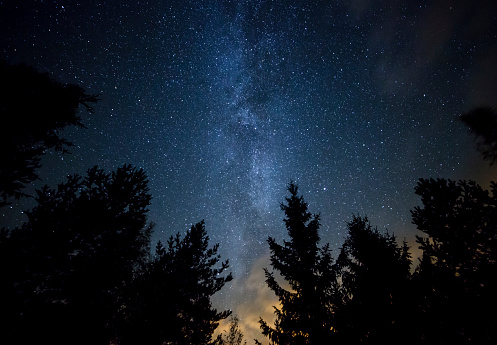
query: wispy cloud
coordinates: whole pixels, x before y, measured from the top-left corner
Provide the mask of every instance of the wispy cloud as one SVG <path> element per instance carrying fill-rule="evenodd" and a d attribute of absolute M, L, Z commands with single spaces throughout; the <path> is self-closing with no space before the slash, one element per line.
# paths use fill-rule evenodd
<path fill-rule="evenodd" d="M 278 306 L 279 302 L 274 293 L 270 290 L 265 281 L 264 268 L 270 268 L 269 256 L 265 255 L 255 261 L 251 268 L 246 278 L 235 279 L 231 287 L 235 291 L 237 291 L 237 296 L 240 301 L 236 305 L 233 314 L 238 316 L 240 328 L 244 335 L 244 339 L 251 345 L 253 339 L 257 339 L 264 344 L 268 343 L 261 333 L 259 322 L 260 316 L 271 325 L 274 321 L 275 317 L 273 312 L 274 310 L 273 306 Z M 218 329 L 218 331 L 228 330 L 229 325 L 229 320 L 225 320 Z"/>

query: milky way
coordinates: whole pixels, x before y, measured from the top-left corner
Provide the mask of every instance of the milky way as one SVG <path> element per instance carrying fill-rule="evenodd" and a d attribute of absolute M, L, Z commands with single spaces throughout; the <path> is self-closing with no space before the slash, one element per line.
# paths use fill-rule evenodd
<path fill-rule="evenodd" d="M 368 215 L 374 225 L 386 229 L 415 246 L 409 210 L 419 203 L 412 190 L 420 177 L 475 179 L 486 185 L 495 175 L 476 154 L 471 138 L 456 116 L 478 104 L 497 106 L 495 94 L 497 75 L 497 9 L 494 1 L 472 3 L 465 1 L 414 1 L 399 5 L 397 1 L 377 2 L 357 1 L 236 1 L 80 1 L 9 1 L 0 3 L 0 57 L 12 63 L 25 62 L 63 82 L 79 84 L 90 93 L 100 93 L 102 100 L 95 107 L 95 116 L 83 118 L 88 128 L 68 131 L 65 135 L 76 144 L 71 155 L 47 154 L 41 174 L 44 183 L 55 185 L 71 173 L 82 173 L 95 164 L 110 171 L 127 162 L 147 170 L 153 198 L 148 220 L 155 223 L 154 243 L 189 228 L 191 224 L 204 219 L 213 244 L 219 242 L 223 258 L 229 258 L 235 279 L 215 300 L 221 308 L 231 308 L 240 318 L 248 339 L 258 337 L 256 319 L 266 313 L 271 294 L 263 283 L 262 267 L 268 265 L 267 235 L 280 241 L 286 236 L 279 204 L 284 200 L 286 183 L 296 180 L 313 213 L 321 213 L 321 239 L 339 249 L 345 235 L 345 224 L 353 214 Z M 4 223 L 22 222 L 21 210 L 29 201 L 3 213 Z"/>

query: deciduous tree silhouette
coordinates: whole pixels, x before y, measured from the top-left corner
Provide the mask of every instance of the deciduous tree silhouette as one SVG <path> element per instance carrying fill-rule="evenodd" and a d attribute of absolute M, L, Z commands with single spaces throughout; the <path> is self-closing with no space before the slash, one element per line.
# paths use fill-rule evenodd
<path fill-rule="evenodd" d="M 239 326 L 239 320 L 236 316 L 232 316 L 230 320 L 230 326 L 228 332 L 224 331 L 224 334 L 220 334 L 216 340 L 216 345 L 247 345 L 246 341 L 243 341 L 244 336 Z"/>
<path fill-rule="evenodd" d="M 415 281 L 419 297 L 419 306 L 422 313 L 420 327 L 423 331 L 423 344 L 494 344 L 497 340 L 496 330 L 497 322 L 495 311 L 497 307 L 497 279 L 497 185 L 492 183 L 490 193 L 472 181 L 454 181 L 442 179 L 421 179 L 415 189 L 416 194 L 420 196 L 423 205 L 412 210 L 413 223 L 425 234 L 416 238 L 424 253 L 415 276 Z"/>
<path fill-rule="evenodd" d="M 282 245 L 278 244 L 274 238 L 269 237 L 268 241 L 271 253 L 271 264 L 290 285 L 290 290 L 286 290 L 277 282 L 273 273 L 265 269 L 267 285 L 275 292 L 281 304 L 280 308 L 275 307 L 276 320 L 273 328 L 261 318 L 260 323 L 263 334 L 268 337 L 273 344 L 315 344 L 329 342 L 332 335 L 331 312 L 331 300 L 333 283 L 335 278 L 332 268 L 332 259 L 328 245 L 318 248 L 320 238 L 318 232 L 320 224 L 318 215 L 312 215 L 308 210 L 308 205 L 298 193 L 298 188 L 294 183 L 290 183 L 287 188 L 291 196 L 286 198 L 286 204 L 280 204 L 286 216 L 284 220 L 291 241 L 284 241 Z"/>
<path fill-rule="evenodd" d="M 3 344 L 24 344 L 37 342 L 55 344 L 107 344 L 113 334 L 111 327 L 125 287 L 148 255 L 151 227 L 146 225 L 147 208 L 151 200 L 145 172 L 126 165 L 111 174 L 97 168 L 90 169 L 85 177 L 71 176 L 55 189 L 46 187 L 38 191 L 37 204 L 28 214 L 28 221 L 21 227 L 2 237 L 0 244 L 1 294 L 1 318 Z"/>
<path fill-rule="evenodd" d="M 409 301 L 412 297 L 409 292 L 411 260 L 406 243 L 401 247 L 397 244 L 395 236 L 379 233 L 377 227 L 373 229 L 366 217 L 362 218 L 354 216 L 352 221 L 348 223 L 348 234 L 335 264 L 335 268 L 340 278 L 340 291 L 339 298 L 335 302 L 335 325 L 340 343 L 355 344 L 397 344 L 401 338 L 403 343 L 410 343 L 410 339 L 405 339 L 406 331 L 412 327 L 407 316 L 411 314 Z"/>
<path fill-rule="evenodd" d="M 130 297 L 124 315 L 123 327 L 120 342 L 122 344 L 193 344 L 204 345 L 212 343 L 212 336 L 220 320 L 224 319 L 230 315 L 229 311 L 219 312 L 212 307 L 210 298 L 228 282 L 232 280 L 231 274 L 223 275 L 228 266 L 228 261 L 223 262 L 218 266 L 220 259 L 218 252 L 218 243 L 209 249 L 209 239 L 203 221 L 191 227 L 182 240 L 179 234 L 170 238 L 166 248 L 160 242 L 157 246 L 155 256 L 145 272 L 135 280 L 133 293 Z"/>
<path fill-rule="evenodd" d="M 37 170 L 40 166 L 40 159 L 47 150 L 54 149 L 58 151 L 67 152 L 68 147 L 72 145 L 68 140 L 61 136 L 61 131 L 68 126 L 84 127 L 78 112 L 78 106 L 82 105 L 92 114 L 91 103 L 95 103 L 99 98 L 95 95 L 89 95 L 79 86 L 72 84 L 64 85 L 50 78 L 48 74 L 39 73 L 32 68 L 25 65 L 10 65 L 0 59 L 0 152 L 0 207 L 9 204 L 13 198 L 18 199 L 26 194 L 22 191 L 27 185 L 38 178 Z"/>

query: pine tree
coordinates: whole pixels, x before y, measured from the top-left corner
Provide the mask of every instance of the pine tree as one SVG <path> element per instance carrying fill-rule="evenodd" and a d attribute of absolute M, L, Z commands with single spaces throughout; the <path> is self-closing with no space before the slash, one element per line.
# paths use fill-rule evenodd
<path fill-rule="evenodd" d="M 290 285 L 290 290 L 285 290 L 277 281 L 274 274 L 265 268 L 266 281 L 270 289 L 274 291 L 281 304 L 281 308 L 275 307 L 276 320 L 273 328 L 261 318 L 260 323 L 263 334 L 274 344 L 318 344 L 331 339 L 332 334 L 331 315 L 331 299 L 334 276 L 332 269 L 332 260 L 328 244 L 321 248 L 318 247 L 320 239 L 318 232 L 320 226 L 319 215 L 312 215 L 308 210 L 308 205 L 298 193 L 298 188 L 294 183 L 290 183 L 287 188 L 291 196 L 286 198 L 286 204 L 280 204 L 286 216 L 284 220 L 290 241 L 283 241 L 283 245 L 278 244 L 274 238 L 269 237 L 268 241 L 271 254 L 271 264 Z"/>
<path fill-rule="evenodd" d="M 71 176 L 56 189 L 46 187 L 38 191 L 37 204 L 28 214 L 28 220 L 22 227 L 11 232 L 0 241 L 1 300 L 2 306 L 0 313 L 4 330 L 2 343 L 7 344 L 9 339 L 17 344 L 37 342 L 56 344 L 81 344 L 85 343 L 106 344 L 112 336 L 112 321 L 125 286 L 131 279 L 148 254 L 151 229 L 146 223 L 146 216 L 151 198 L 144 172 L 127 165 L 110 174 L 96 168 L 90 169 L 84 178 L 78 175 Z"/>
<path fill-rule="evenodd" d="M 348 234 L 335 264 L 335 268 L 340 277 L 339 294 L 340 299 L 336 299 L 336 322 L 337 334 L 344 343 L 353 344 L 392 344 L 397 343 L 404 333 L 412 326 L 409 321 L 410 309 L 409 299 L 413 297 L 409 295 L 410 272 L 411 261 L 406 242 L 401 248 L 397 243 L 395 236 L 381 233 L 370 225 L 368 219 L 354 216 L 353 220 L 347 224 L 348 228 Z M 403 343 L 409 343 L 409 339 L 404 339 Z"/>
<path fill-rule="evenodd" d="M 120 336 L 120 344 L 179 344 L 206 345 L 212 343 L 212 336 L 220 321 L 230 315 L 229 311 L 219 312 L 213 308 L 210 299 L 217 292 L 228 282 L 232 280 L 231 274 L 223 275 L 229 266 L 228 261 L 221 262 L 217 244 L 209 248 L 209 239 L 203 221 L 192 226 L 183 239 L 179 233 L 174 237 L 170 237 L 166 248 L 160 242 L 157 246 L 155 256 L 144 273 L 136 279 L 133 289 L 134 293 L 126 304 L 123 325 Z"/>
<path fill-rule="evenodd" d="M 14 198 L 18 199 L 26 195 L 23 190 L 32 182 L 38 179 L 38 171 L 41 158 L 48 150 L 53 149 L 60 152 L 66 152 L 72 144 L 62 136 L 62 130 L 69 126 L 84 127 L 77 108 L 81 105 L 92 114 L 93 110 L 90 104 L 98 101 L 98 95 L 89 95 L 78 85 L 70 84 L 64 85 L 54 80 L 47 74 L 40 73 L 31 67 L 24 65 L 10 65 L 0 59 L 0 84 L 1 88 L 0 97 L 0 146 L 2 153 L 0 161 L 0 206 L 9 205 Z"/>
<path fill-rule="evenodd" d="M 497 287 L 497 214 L 497 184 L 491 183 L 491 194 L 473 181 L 454 181 L 442 179 L 420 179 L 415 189 L 417 195 L 421 197 L 422 205 L 412 211 L 413 222 L 424 235 L 416 237 L 423 254 L 420 264 L 416 272 L 414 281 L 416 285 L 424 343 L 494 344 L 497 338 L 494 331 L 497 324 L 497 319 L 494 312 L 497 307 L 497 298 L 495 294 Z"/>

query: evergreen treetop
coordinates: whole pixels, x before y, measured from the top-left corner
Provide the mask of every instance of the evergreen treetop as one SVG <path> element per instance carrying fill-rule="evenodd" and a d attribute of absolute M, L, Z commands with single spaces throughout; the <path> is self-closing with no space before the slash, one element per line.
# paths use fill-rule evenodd
<path fill-rule="evenodd" d="M 289 242 L 284 240 L 282 245 L 278 244 L 274 238 L 269 237 L 268 242 L 271 253 L 271 264 L 290 285 L 290 290 L 284 289 L 277 281 L 274 273 L 265 269 L 266 281 L 271 290 L 275 293 L 281 304 L 280 308 L 274 306 L 276 317 L 274 327 L 269 326 L 261 317 L 260 323 L 263 334 L 268 337 L 273 344 L 312 344 L 331 338 L 331 310 L 330 305 L 331 297 L 330 293 L 334 278 L 332 267 L 332 260 L 328 244 L 319 249 L 319 215 L 313 215 L 308 210 L 308 205 L 298 193 L 298 186 L 292 182 L 287 186 L 291 196 L 286 198 L 286 202 L 280 205 L 285 214 L 284 222 L 290 238 Z"/>

